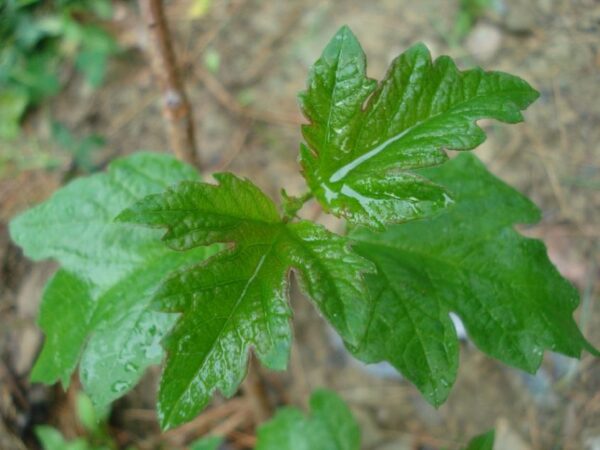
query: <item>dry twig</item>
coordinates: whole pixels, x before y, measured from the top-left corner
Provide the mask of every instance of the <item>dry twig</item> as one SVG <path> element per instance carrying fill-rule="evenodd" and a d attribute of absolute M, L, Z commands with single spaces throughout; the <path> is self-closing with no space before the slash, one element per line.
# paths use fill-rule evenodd
<path fill-rule="evenodd" d="M 167 25 L 161 0 L 139 0 L 140 9 L 148 30 L 149 42 L 149 51 L 154 74 L 158 81 L 163 97 L 163 115 L 167 125 L 171 149 L 179 159 L 199 167 L 196 149 L 195 138 L 191 105 L 188 100 L 178 70 L 170 34 Z"/>
<path fill-rule="evenodd" d="M 162 439 L 170 446 L 180 446 L 212 431 L 217 427 L 220 422 L 228 422 L 228 418 L 232 416 L 238 417 L 241 415 L 248 416 L 250 413 L 248 406 L 248 400 L 240 397 L 236 397 L 220 405 L 215 406 L 205 411 L 192 421 L 185 424 L 174 430 L 164 433 Z"/>

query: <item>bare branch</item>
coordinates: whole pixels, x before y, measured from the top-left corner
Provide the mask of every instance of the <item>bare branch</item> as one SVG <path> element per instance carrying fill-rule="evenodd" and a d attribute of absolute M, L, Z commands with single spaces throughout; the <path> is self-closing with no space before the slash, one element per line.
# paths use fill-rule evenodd
<path fill-rule="evenodd" d="M 168 130 L 170 148 L 178 158 L 199 167 L 199 160 L 196 149 L 192 110 L 184 89 L 177 66 L 171 38 L 164 13 L 162 0 L 138 0 L 140 10 L 147 27 L 149 40 L 149 50 L 153 71 L 161 90 L 163 98 L 163 114 Z"/>

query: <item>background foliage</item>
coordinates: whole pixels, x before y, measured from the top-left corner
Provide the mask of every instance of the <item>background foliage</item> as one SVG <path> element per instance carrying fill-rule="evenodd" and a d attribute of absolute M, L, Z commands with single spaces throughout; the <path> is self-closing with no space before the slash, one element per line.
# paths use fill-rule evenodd
<path fill-rule="evenodd" d="M 96 87 L 102 83 L 106 69 L 107 58 L 117 51 L 117 44 L 107 31 L 95 23 L 100 19 L 109 19 L 113 12 L 110 0 L 4 0 L 0 6 L 0 138 L 10 138 L 17 135 L 22 117 L 29 107 L 37 105 L 47 97 L 57 94 L 68 77 L 65 65 L 73 64 L 91 86 Z"/>

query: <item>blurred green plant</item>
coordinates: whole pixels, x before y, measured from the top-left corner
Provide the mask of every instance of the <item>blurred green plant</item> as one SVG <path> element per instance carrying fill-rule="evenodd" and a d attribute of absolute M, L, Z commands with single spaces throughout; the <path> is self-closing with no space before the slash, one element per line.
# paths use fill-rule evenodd
<path fill-rule="evenodd" d="M 43 450 L 107 450 L 107 447 L 97 447 L 92 445 L 84 438 L 78 438 L 67 442 L 58 429 L 48 426 L 38 426 L 35 431 L 37 438 L 39 440 Z"/>
<path fill-rule="evenodd" d="M 358 423 L 347 405 L 334 391 L 319 389 L 312 393 L 310 400 L 310 413 L 307 417 L 299 408 L 287 406 L 279 409 L 273 418 L 259 425 L 255 450 L 329 450 L 334 448 L 340 450 L 360 450 L 361 434 Z M 119 448 L 106 430 L 106 422 L 109 410 L 98 412 L 85 394 L 79 393 L 76 402 L 78 420 L 86 431 L 86 436 L 69 441 L 65 440 L 59 430 L 48 426 L 40 426 L 36 428 L 36 434 L 44 450 L 111 450 Z M 220 436 L 208 436 L 192 442 L 189 446 L 189 450 L 218 450 L 224 442 L 224 438 Z M 494 442 L 494 430 L 471 439 L 465 450 L 492 450 Z M 132 446 L 127 450 L 135 450 Z"/>
<path fill-rule="evenodd" d="M 460 0 L 458 12 L 454 23 L 454 27 L 452 31 L 452 36 L 453 40 L 458 41 L 462 40 L 470 31 L 481 16 L 489 9 L 493 6 L 494 0 Z"/>
<path fill-rule="evenodd" d="M 256 450 L 359 450 L 361 446 L 361 434 L 358 423 L 345 403 L 339 396 L 332 391 L 322 389 L 318 389 L 311 395 L 310 402 L 311 413 L 307 416 L 300 410 L 294 407 L 284 407 L 278 410 L 273 418 L 259 426 L 257 434 Z M 492 430 L 471 440 L 465 450 L 492 450 L 494 443 L 494 431 Z M 208 437 L 195 442 L 190 446 L 190 450 L 218 450 L 223 441 L 221 437 Z"/>
<path fill-rule="evenodd" d="M 218 450 L 221 445 L 223 441 L 223 438 L 216 436 L 209 437 L 203 438 L 195 442 L 190 446 L 190 450 Z"/>
<path fill-rule="evenodd" d="M 76 405 L 77 417 L 79 422 L 85 430 L 87 435 L 67 442 L 59 430 L 49 426 L 39 426 L 35 428 L 35 433 L 43 449 L 44 450 L 111 450 L 119 448 L 107 431 L 107 420 L 109 412 L 109 407 L 102 410 L 95 408 L 88 396 L 81 392 L 77 394 Z"/>
<path fill-rule="evenodd" d="M 0 153 L 0 180 L 6 176 L 13 177 L 24 171 L 41 169 L 46 170 L 53 170 L 62 165 L 63 163 L 49 148 L 46 143 L 36 138 L 34 139 L 23 139 L 23 145 L 14 145 L 9 142 L 2 143 L 2 147 Z M 23 146 L 27 148 L 23 152 Z"/>
<path fill-rule="evenodd" d="M 95 406 L 89 396 L 82 392 L 79 392 L 76 398 L 76 407 L 77 417 L 80 423 L 89 435 L 97 441 L 102 442 L 110 440 L 110 438 L 107 432 L 107 422 L 110 411 L 110 407 L 108 406 L 101 408 Z"/>
<path fill-rule="evenodd" d="M 210 9 L 212 5 L 212 0 L 192 0 L 188 13 L 192 19 L 197 19 L 205 15 Z"/>
<path fill-rule="evenodd" d="M 220 66 L 220 54 L 216 49 L 208 48 L 204 55 L 204 65 L 210 72 L 214 74 L 218 73 Z"/>
<path fill-rule="evenodd" d="M 1 0 L 0 5 L 0 138 L 14 138 L 19 132 L 21 119 L 29 107 L 35 106 L 45 99 L 57 93 L 61 87 L 61 71 L 65 64 L 73 64 L 92 87 L 98 87 L 103 81 L 108 57 L 116 53 L 119 48 L 112 36 L 96 23 L 112 16 L 111 0 Z"/>
<path fill-rule="evenodd" d="M 60 149 L 69 154 L 72 158 L 74 167 L 80 171 L 87 173 L 91 173 L 96 169 L 93 156 L 95 152 L 105 146 L 106 141 L 100 134 L 92 134 L 79 138 L 72 133 L 64 124 L 57 122 L 53 122 L 51 127 L 52 137 L 54 141 Z"/>
<path fill-rule="evenodd" d="M 469 442 L 468 447 L 464 450 L 493 450 L 494 443 L 495 439 L 495 431 L 491 430 L 487 432 L 474 438 Z"/>
<path fill-rule="evenodd" d="M 105 145 L 105 138 L 99 134 L 75 135 L 70 129 L 60 122 L 51 122 L 50 127 L 50 136 L 45 138 L 36 137 L 21 140 L 18 144 L 8 142 L 4 144 L 0 156 L 0 179 L 7 174 L 14 175 L 24 171 L 35 170 L 44 170 L 51 171 L 68 165 L 70 174 L 88 174 L 96 171 L 103 165 L 98 162 L 97 154 Z"/>

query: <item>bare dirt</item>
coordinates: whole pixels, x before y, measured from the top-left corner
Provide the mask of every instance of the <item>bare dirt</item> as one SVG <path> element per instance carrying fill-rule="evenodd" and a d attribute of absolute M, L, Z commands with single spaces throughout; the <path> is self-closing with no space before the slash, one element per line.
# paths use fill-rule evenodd
<path fill-rule="evenodd" d="M 600 2 L 592 0 L 496 0 L 461 43 L 450 38 L 459 2 L 391 0 L 341 2 L 308 0 L 304 1 L 214 0 L 204 14 L 194 18 L 188 14 L 192 1 L 169 1 L 168 12 L 195 117 L 204 172 L 226 169 L 250 177 L 274 196 L 282 186 L 292 194 L 302 192 L 303 184 L 296 161 L 302 120 L 296 104 L 296 93 L 304 88 L 307 70 L 331 35 L 343 24 L 349 24 L 367 51 L 370 77 L 381 77 L 392 58 L 415 41 L 424 41 L 435 55 L 450 54 L 464 67 L 477 63 L 489 69 L 510 71 L 528 80 L 542 93 L 538 102 L 526 112 L 526 122 L 515 126 L 486 123 L 489 138 L 476 153 L 501 177 L 533 199 L 543 211 L 543 221 L 523 232 L 544 239 L 553 262 L 582 292 L 582 304 L 576 316 L 589 341 L 600 347 L 600 75 Z M 296 342 L 288 374 L 262 374 L 275 401 L 304 405 L 312 388 L 323 386 L 333 388 L 349 402 L 363 429 L 363 448 L 375 450 L 393 450 L 457 448 L 470 436 L 495 427 L 498 433 L 497 450 L 600 449 L 600 361 L 585 353 L 579 362 L 549 354 L 537 376 L 526 375 L 485 357 L 466 340 L 463 344 L 459 379 L 447 403 L 437 411 L 425 403 L 413 386 L 399 378 L 373 374 L 352 361 L 331 336 L 325 325 L 300 294 L 294 293 Z M 166 141 L 159 100 L 144 53 L 143 29 L 130 5 L 117 2 L 113 26 L 125 51 L 111 63 L 107 84 L 93 92 L 75 78 L 61 95 L 29 117 L 23 139 L 2 146 L 12 159 L 0 177 L 0 449 L 36 448 L 30 431 L 35 424 L 48 423 L 58 426 L 70 437 L 82 432 L 72 411 L 73 393 L 28 384 L 27 376 L 42 340 L 34 324 L 40 292 L 53 264 L 30 264 L 8 240 L 6 224 L 11 216 L 50 195 L 64 181 L 70 158 L 50 143 L 47 117 L 62 121 L 82 136 L 93 131 L 106 137 L 108 146 L 96 156 L 100 167 L 108 158 L 141 149 L 165 151 Z M 121 445 L 131 443 L 140 448 L 179 448 L 198 435 L 215 430 L 228 433 L 231 449 L 253 443 L 251 418 L 241 405 L 220 399 L 193 424 L 160 437 L 152 410 L 156 370 L 134 392 L 115 405 L 110 430 Z M 219 54 L 220 63 L 216 73 L 207 69 L 203 57 L 208 52 Z M 316 206 L 308 206 L 305 214 L 324 220 Z"/>

